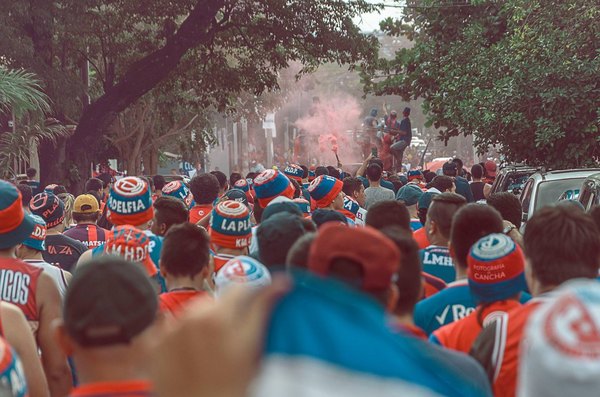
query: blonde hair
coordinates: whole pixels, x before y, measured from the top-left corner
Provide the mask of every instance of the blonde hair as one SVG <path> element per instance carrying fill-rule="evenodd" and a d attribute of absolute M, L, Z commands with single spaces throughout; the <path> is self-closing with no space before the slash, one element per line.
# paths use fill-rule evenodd
<path fill-rule="evenodd" d="M 73 224 L 73 217 L 72 215 L 74 202 L 75 198 L 72 194 L 68 193 L 61 193 L 57 196 L 63 201 L 64 207 L 64 217 L 63 224 L 66 229 L 70 228 Z"/>

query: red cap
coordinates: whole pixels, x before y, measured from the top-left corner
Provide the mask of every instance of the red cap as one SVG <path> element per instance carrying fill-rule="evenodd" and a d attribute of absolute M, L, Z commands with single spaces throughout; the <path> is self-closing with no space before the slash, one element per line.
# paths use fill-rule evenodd
<path fill-rule="evenodd" d="M 496 176 L 497 168 L 495 161 L 489 160 L 485 162 L 485 168 L 487 175 L 491 177 L 495 177 Z"/>
<path fill-rule="evenodd" d="M 309 257 L 309 269 L 316 274 L 327 276 L 333 259 L 343 258 L 357 262 L 363 267 L 364 277 L 362 291 L 379 291 L 388 289 L 394 275 L 398 271 L 401 255 L 395 244 L 380 232 L 370 227 L 358 228 L 351 228 L 337 224 L 323 225 L 311 246 Z"/>

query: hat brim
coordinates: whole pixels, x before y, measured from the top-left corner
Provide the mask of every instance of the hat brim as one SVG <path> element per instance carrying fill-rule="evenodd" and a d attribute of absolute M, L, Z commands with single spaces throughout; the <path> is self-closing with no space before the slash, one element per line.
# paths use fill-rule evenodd
<path fill-rule="evenodd" d="M 17 228 L 7 233 L 0 234 L 0 249 L 7 249 L 18 245 L 25 241 L 29 237 L 33 231 L 36 223 L 33 219 L 29 214 L 25 213 L 23 221 Z"/>

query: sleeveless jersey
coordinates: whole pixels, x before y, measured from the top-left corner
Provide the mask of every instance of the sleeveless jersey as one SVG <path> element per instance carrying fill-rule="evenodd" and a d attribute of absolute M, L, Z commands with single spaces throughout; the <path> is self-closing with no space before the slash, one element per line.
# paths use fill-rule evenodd
<path fill-rule="evenodd" d="M 66 293 L 67 287 L 67 283 L 65 275 L 65 271 L 61 269 L 57 266 L 54 266 L 42 260 L 35 260 L 32 259 L 23 261 L 34 266 L 42 268 L 56 283 L 60 294 L 63 299 Z"/>
<path fill-rule="evenodd" d="M 0 258 L 0 299 L 7 302 L 12 303 L 19 307 L 23 312 L 31 327 L 35 335 L 39 325 L 39 316 L 36 298 L 36 293 L 38 280 L 43 271 L 42 267 L 37 267 L 26 263 L 20 260 L 11 258 Z"/>
<path fill-rule="evenodd" d="M 230 260 L 234 258 L 235 258 L 235 256 L 226 254 L 214 254 L 213 258 L 214 262 L 214 273 L 216 273 Z"/>
<path fill-rule="evenodd" d="M 23 369 L 19 358 L 7 342 L 2 338 L 0 338 L 0 396 L 7 397 L 24 397 L 28 396 L 27 389 L 27 385 Z"/>
<path fill-rule="evenodd" d="M 210 214 L 213 208 L 213 204 L 205 204 L 201 205 L 197 205 L 192 208 L 189 213 L 189 222 L 195 224 L 206 216 Z"/>
<path fill-rule="evenodd" d="M 176 290 L 163 293 L 158 296 L 159 300 L 159 309 L 163 312 L 169 312 L 175 316 L 190 303 L 198 299 L 209 297 L 206 292 L 194 290 L 183 289 L 181 290 Z"/>

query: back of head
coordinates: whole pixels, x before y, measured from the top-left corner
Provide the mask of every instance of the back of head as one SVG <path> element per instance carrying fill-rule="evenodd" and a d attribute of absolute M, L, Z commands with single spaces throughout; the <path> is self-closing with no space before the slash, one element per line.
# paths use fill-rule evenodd
<path fill-rule="evenodd" d="M 165 224 L 165 229 L 163 234 L 167 232 L 172 226 L 188 222 L 189 212 L 186 206 L 182 201 L 170 196 L 161 196 L 156 199 L 153 204 L 155 211 L 155 221 L 160 225 Z"/>
<path fill-rule="evenodd" d="M 104 186 L 103 181 L 97 178 L 91 178 L 86 181 L 85 188 L 84 190 L 87 192 L 93 191 L 96 192 L 100 191 L 104 189 Z"/>
<path fill-rule="evenodd" d="M 443 175 L 454 177 L 457 176 L 457 167 L 456 163 L 455 163 L 451 161 L 444 163 L 442 167 Z"/>
<path fill-rule="evenodd" d="M 589 214 L 594 221 L 599 231 L 600 229 L 600 205 L 596 205 L 590 210 Z"/>
<path fill-rule="evenodd" d="M 411 232 L 397 226 L 387 226 L 380 231 L 393 242 L 399 250 L 401 255 L 400 264 L 397 274 L 396 284 L 398 291 L 398 301 L 394 312 L 399 315 L 412 315 L 414 308 L 421 296 L 421 266 L 419 256 L 419 248 L 413 237 Z"/>
<path fill-rule="evenodd" d="M 329 175 L 339 180 L 341 175 L 339 170 L 332 166 L 327 166 L 328 174 Z"/>
<path fill-rule="evenodd" d="M 343 189 L 342 189 L 345 194 L 352 197 L 353 196 L 355 192 L 360 192 L 362 185 L 363 187 L 362 182 L 359 178 L 353 177 L 347 177 L 343 179 Z"/>
<path fill-rule="evenodd" d="M 460 176 L 461 172 L 462 172 L 464 165 L 463 161 L 459 158 L 455 158 L 451 161 L 456 165 L 458 175 Z"/>
<path fill-rule="evenodd" d="M 312 220 L 315 224 L 317 228 L 321 228 L 324 225 L 330 223 L 347 224 L 348 222 L 346 217 L 340 212 L 332 210 L 324 209 L 319 208 L 313 212 L 312 216 Z"/>
<path fill-rule="evenodd" d="M 522 216 L 522 206 L 517 196 L 509 192 L 498 192 L 490 195 L 487 199 L 487 204 L 499 211 L 503 219 L 508 221 L 515 225 L 517 228 L 521 228 Z"/>
<path fill-rule="evenodd" d="M 28 185 L 23 183 L 19 183 L 21 184 L 16 185 L 17 189 L 21 192 L 22 199 L 22 203 L 23 207 L 29 208 L 29 203 L 33 197 L 33 193 L 32 188 Z"/>
<path fill-rule="evenodd" d="M 243 179 L 241 174 L 237 172 L 233 172 L 230 176 L 229 181 L 230 186 L 234 186 L 236 182 L 242 179 Z"/>
<path fill-rule="evenodd" d="M 259 289 L 271 284 L 271 275 L 269 270 L 261 263 L 253 258 L 246 256 L 238 256 L 228 261 L 215 275 L 216 296 L 219 297 L 229 288 L 235 285 L 243 285 L 247 288 L 255 289 Z"/>
<path fill-rule="evenodd" d="M 63 314 L 65 331 L 82 348 L 99 348 L 117 345 L 126 345 L 143 332 L 154 322 L 158 307 L 156 292 L 140 265 L 113 256 L 104 256 L 92 260 L 77 268 L 71 281 L 65 297 Z"/>
<path fill-rule="evenodd" d="M 480 238 L 493 233 L 502 233 L 503 229 L 503 224 L 502 219 L 498 211 L 489 206 L 472 203 L 464 206 L 457 211 L 453 218 L 450 235 L 451 252 L 453 253 L 453 263 L 463 268 L 467 268 L 467 258 L 471 248 Z"/>
<path fill-rule="evenodd" d="M 369 180 L 369 181 L 376 182 L 380 180 L 382 175 L 383 170 L 382 167 L 377 164 L 373 163 L 368 166 L 366 171 L 366 175 Z"/>
<path fill-rule="evenodd" d="M 226 175 L 223 172 L 219 171 L 212 171 L 209 173 L 213 175 L 217 178 L 221 190 L 226 190 L 228 185 L 228 179 Z"/>
<path fill-rule="evenodd" d="M 167 183 L 163 175 L 154 175 L 152 178 L 155 190 L 160 190 L 161 192 L 163 188 L 166 184 Z"/>
<path fill-rule="evenodd" d="M 29 179 L 30 179 L 34 178 L 37 174 L 37 170 L 34 168 L 29 168 L 26 170 L 26 174 Z"/>
<path fill-rule="evenodd" d="M 600 266 L 600 233 L 594 222 L 589 215 L 563 206 L 555 206 L 551 207 L 545 207 L 535 212 L 527 224 L 524 235 L 524 241 L 525 253 L 531 268 L 532 274 L 542 285 L 550 287 L 559 285 L 568 280 L 576 278 L 594 278 L 598 276 L 598 270 Z"/>
<path fill-rule="evenodd" d="M 316 167 L 315 172 L 315 177 L 317 177 L 321 175 L 329 175 L 329 172 L 327 168 L 323 166 L 318 166 L 320 167 Z"/>
<path fill-rule="evenodd" d="M 206 173 L 204 174 L 196 175 L 191 180 L 189 186 L 196 203 L 200 205 L 212 204 L 218 197 L 220 189 L 219 181 L 215 175 Z"/>
<path fill-rule="evenodd" d="M 125 177 L 116 181 L 110 190 L 107 205 L 107 217 L 109 221 L 115 225 L 124 225 L 141 226 L 148 223 L 154 217 L 154 210 L 152 204 L 152 196 L 151 189 L 145 180 L 137 177 Z"/>
<path fill-rule="evenodd" d="M 384 167 L 383 160 L 380 160 L 382 159 L 375 157 L 377 158 L 371 158 L 373 159 L 369 160 L 368 165 L 375 164 L 379 165 L 383 171 Z"/>
<path fill-rule="evenodd" d="M 165 236 L 161 252 L 160 265 L 162 270 L 168 274 L 178 277 L 193 277 L 207 267 L 210 259 L 209 238 L 205 230 L 195 225 L 188 223 L 184 223 L 172 226 Z"/>
<path fill-rule="evenodd" d="M 305 234 L 305 230 L 300 217 L 286 212 L 273 214 L 269 219 L 265 220 L 259 225 L 256 235 L 260 256 L 260 261 L 268 268 L 284 265 L 289 251 L 292 246 L 301 236 Z"/>
<path fill-rule="evenodd" d="M 428 170 L 427 170 L 423 172 L 424 178 L 426 183 L 430 184 L 437 175 L 436 173 Z"/>
<path fill-rule="evenodd" d="M 484 172 L 484 168 L 479 164 L 474 164 L 471 168 L 471 173 L 473 178 L 475 179 L 479 179 L 483 178 Z"/>
<path fill-rule="evenodd" d="M 312 243 L 316 237 L 316 233 L 312 232 L 311 233 L 307 233 L 301 237 L 294 243 L 290 249 L 286 258 L 286 266 L 288 269 L 295 268 L 300 268 L 307 269 L 309 259 L 310 247 Z"/>
<path fill-rule="evenodd" d="M 444 175 L 439 175 L 432 179 L 431 184 L 430 182 L 431 187 L 438 189 L 441 193 L 447 192 L 451 190 L 454 183 L 453 179 L 451 177 Z"/>
<path fill-rule="evenodd" d="M 466 204 L 466 200 L 463 196 L 453 193 L 446 192 L 446 193 L 439 194 L 432 197 L 432 202 L 427 214 L 428 218 L 435 223 L 443 237 L 449 238 L 452 224 L 453 217 L 460 208 Z"/>
<path fill-rule="evenodd" d="M 365 223 L 367 225 L 379 230 L 388 226 L 397 226 L 405 230 L 410 230 L 410 215 L 405 205 L 401 202 L 394 200 L 384 200 L 386 201 L 381 201 L 374 204 L 370 207 L 367 213 Z"/>
<path fill-rule="evenodd" d="M 114 180 L 113 176 L 111 174 L 107 173 L 102 173 L 98 175 L 97 179 L 101 180 L 102 184 L 103 184 L 103 188 L 107 188 Z"/>
<path fill-rule="evenodd" d="M 64 204 L 54 193 L 43 192 L 34 196 L 31 201 L 29 206 L 32 213 L 41 217 L 46 223 L 47 228 L 50 229 L 62 224 L 64 217 Z"/>

